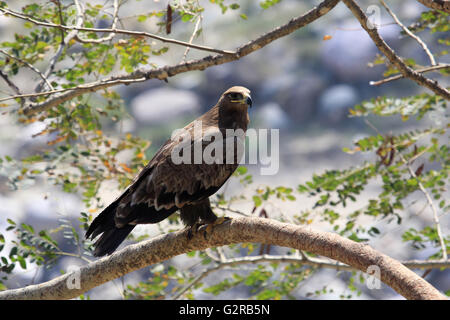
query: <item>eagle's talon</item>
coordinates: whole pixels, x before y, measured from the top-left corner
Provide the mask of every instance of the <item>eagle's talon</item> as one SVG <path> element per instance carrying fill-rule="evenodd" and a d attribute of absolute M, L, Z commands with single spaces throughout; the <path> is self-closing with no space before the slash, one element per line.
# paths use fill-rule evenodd
<path fill-rule="evenodd" d="M 198 230 L 204 223 L 197 222 L 188 228 L 187 236 L 188 240 L 191 240 L 198 231 Z"/>

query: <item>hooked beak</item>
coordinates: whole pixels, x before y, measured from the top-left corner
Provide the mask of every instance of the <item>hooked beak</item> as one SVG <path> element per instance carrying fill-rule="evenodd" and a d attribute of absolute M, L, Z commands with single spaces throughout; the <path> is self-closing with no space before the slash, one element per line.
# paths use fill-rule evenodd
<path fill-rule="evenodd" d="M 246 101 L 247 104 L 251 109 L 252 105 L 252 100 L 250 95 L 248 95 Z"/>
<path fill-rule="evenodd" d="M 243 104 L 247 104 L 251 109 L 252 105 L 252 100 L 250 94 L 245 94 L 242 100 L 231 100 L 231 102 L 239 103 Z"/>

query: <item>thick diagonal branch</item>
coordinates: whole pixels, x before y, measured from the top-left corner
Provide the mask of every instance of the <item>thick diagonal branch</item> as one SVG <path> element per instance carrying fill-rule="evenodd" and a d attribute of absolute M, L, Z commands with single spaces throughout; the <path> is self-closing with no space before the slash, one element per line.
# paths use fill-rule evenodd
<path fill-rule="evenodd" d="M 375 266 L 379 268 L 381 281 L 390 286 L 400 294 L 409 299 L 446 299 L 442 294 L 422 278 L 399 262 L 373 249 L 367 245 L 355 242 L 332 233 L 313 230 L 309 227 L 283 223 L 269 219 L 239 217 L 214 227 L 213 231 L 205 238 L 202 232 L 198 232 L 192 239 L 188 240 L 187 230 L 170 233 L 126 247 L 110 256 L 100 259 L 81 268 L 79 272 L 80 287 L 72 289 L 67 285 L 74 275 L 69 273 L 42 284 L 34 285 L 23 288 L 0 292 L 0 299 L 67 299 L 74 298 L 95 287 L 131 272 L 191 251 L 245 242 L 252 242 L 270 244 L 303 250 L 324 256 L 344 263 L 364 272 Z"/>
<path fill-rule="evenodd" d="M 441 96 L 447 100 L 450 100 L 450 92 L 446 89 L 440 86 L 437 82 L 427 78 L 406 65 L 398 55 L 394 51 L 383 39 L 378 32 L 376 28 L 371 28 L 368 24 L 368 18 L 362 9 L 352 0 L 342 0 L 348 8 L 349 8 L 360 23 L 363 28 L 368 34 L 380 51 L 385 55 L 392 65 L 393 65 L 402 73 L 405 78 L 408 78 L 414 81 L 419 85 L 428 88 L 436 94 Z"/>
<path fill-rule="evenodd" d="M 450 14 L 450 1 L 446 0 L 418 0 L 418 2 L 419 2 L 431 9 L 445 11 L 445 12 Z"/>

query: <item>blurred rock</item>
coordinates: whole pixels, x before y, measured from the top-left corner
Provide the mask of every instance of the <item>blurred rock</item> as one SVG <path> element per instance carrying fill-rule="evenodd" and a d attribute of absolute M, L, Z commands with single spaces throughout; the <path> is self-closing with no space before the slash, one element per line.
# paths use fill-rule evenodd
<path fill-rule="evenodd" d="M 182 89 L 189 90 L 193 90 L 199 86 L 202 80 L 202 75 L 199 73 L 190 72 L 186 73 L 183 73 L 174 78 L 172 81 L 178 87 Z"/>
<path fill-rule="evenodd" d="M 338 31 L 334 33 L 331 39 L 325 42 L 320 51 L 320 58 L 325 67 L 334 73 L 335 77 L 342 81 L 348 82 L 359 81 L 368 81 L 380 77 L 379 70 L 367 66 L 368 62 L 373 61 L 379 51 L 371 39 L 358 23 L 354 22 L 349 22 L 342 25 Z M 378 30 L 387 43 L 388 42 L 390 46 L 394 46 L 398 39 L 398 31 L 395 27 L 389 26 L 385 26 Z"/>
<path fill-rule="evenodd" d="M 279 95 L 277 100 L 293 121 L 300 123 L 309 122 L 317 113 L 317 100 L 320 94 L 326 86 L 325 80 L 317 74 L 309 73 L 306 75 L 302 75 L 301 77 L 295 78 L 293 85 L 289 90 L 281 95 Z"/>
<path fill-rule="evenodd" d="M 289 118 L 285 111 L 276 103 L 271 102 L 264 105 L 258 108 L 257 112 L 256 117 L 262 127 L 269 128 L 285 128 L 289 123 Z"/>
<path fill-rule="evenodd" d="M 345 84 L 339 84 L 328 88 L 319 98 L 319 110 L 321 118 L 323 118 L 335 122 L 344 118 L 345 118 L 348 112 L 347 110 L 354 105 L 359 102 L 359 96 L 357 90 L 353 87 L 349 85 Z"/>
<path fill-rule="evenodd" d="M 196 94 L 190 91 L 165 87 L 147 91 L 134 98 L 131 102 L 131 110 L 138 122 L 145 123 L 156 123 L 169 121 L 177 117 L 188 115 L 195 115 L 199 113 L 201 104 Z"/>

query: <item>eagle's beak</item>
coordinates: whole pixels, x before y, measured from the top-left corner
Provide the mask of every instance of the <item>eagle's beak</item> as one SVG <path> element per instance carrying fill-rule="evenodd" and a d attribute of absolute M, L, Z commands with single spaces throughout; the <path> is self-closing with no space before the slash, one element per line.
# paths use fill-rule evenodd
<path fill-rule="evenodd" d="M 252 105 L 252 100 L 250 95 L 248 95 L 246 101 L 247 104 L 251 109 Z"/>

